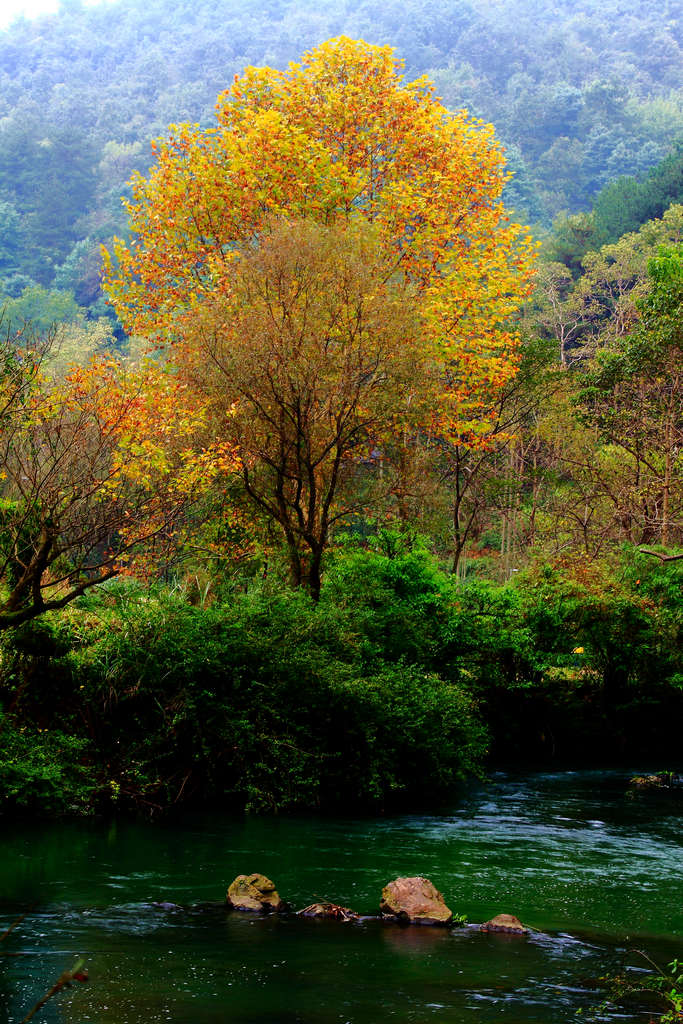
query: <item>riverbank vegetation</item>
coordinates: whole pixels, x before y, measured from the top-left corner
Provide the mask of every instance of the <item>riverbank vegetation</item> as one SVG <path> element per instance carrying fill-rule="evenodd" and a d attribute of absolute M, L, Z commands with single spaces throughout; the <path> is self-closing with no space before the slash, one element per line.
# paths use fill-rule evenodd
<path fill-rule="evenodd" d="M 600 1010 L 611 1003 L 624 1008 L 641 1008 L 645 1011 L 654 1012 L 662 1024 L 672 1024 L 683 1019 L 683 994 L 681 990 L 683 983 L 683 973 L 680 962 L 677 958 L 663 966 L 657 965 L 647 953 L 639 950 L 629 950 L 628 956 L 630 971 L 628 967 L 619 974 L 607 975 L 599 980 L 608 993 L 608 1001 L 600 1006 Z"/>
<path fill-rule="evenodd" d="M 487 755 L 502 765 L 633 763 L 643 757 L 663 764 L 676 756 L 681 707 L 681 568 L 628 551 L 609 568 L 586 562 L 531 566 L 506 584 L 473 578 L 465 582 L 444 571 L 421 545 L 381 531 L 373 540 L 347 542 L 330 557 L 319 601 L 274 575 L 200 589 L 192 579 L 175 589 L 119 581 L 93 593 L 58 618 L 40 620 L 3 637 L 2 807 L 67 812 L 119 807 L 155 812 L 217 801 L 223 806 L 267 810 L 346 808 L 361 811 L 440 805 L 468 774 L 484 771 Z"/>
<path fill-rule="evenodd" d="M 60 267 L 44 218 L 22 207 L 23 247 L 3 255 L 6 335 L 0 354 L 0 581 L 0 811 L 82 813 L 119 808 L 155 814 L 205 802 L 263 811 L 439 805 L 462 781 L 496 763 L 564 765 L 644 759 L 665 770 L 678 749 L 683 688 L 683 502 L 681 150 L 661 143 L 619 169 L 639 176 L 595 179 L 536 244 L 503 206 L 510 197 L 504 154 L 489 125 L 445 108 L 426 79 L 406 82 L 392 50 L 340 37 L 314 49 L 284 71 L 250 68 L 219 97 L 215 121 L 174 124 L 155 144 L 155 165 L 131 181 L 128 225 L 112 243 L 113 222 L 92 213 L 99 226 L 84 240 L 62 225 Z M 595 78 L 574 99 L 574 134 L 562 151 L 589 152 L 590 110 L 603 111 L 614 132 L 627 106 L 634 139 L 644 103 Z M 131 134 L 105 145 L 110 182 L 142 165 Z M 105 241 L 105 309 L 96 276 L 98 241 Z M 6 188 L 8 225 L 24 200 Z M 542 185 L 547 219 L 561 207 Z M 84 20 L 109 16 L 105 7 L 81 12 Z M 61 152 L 50 135 L 40 159 Z M 80 197 L 104 196 L 96 181 Z M 539 149 L 538 168 L 555 166 Z"/>

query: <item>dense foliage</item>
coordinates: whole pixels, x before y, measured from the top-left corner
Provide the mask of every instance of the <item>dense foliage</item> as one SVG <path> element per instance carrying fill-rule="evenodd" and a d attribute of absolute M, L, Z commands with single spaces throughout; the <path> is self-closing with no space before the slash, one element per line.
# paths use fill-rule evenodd
<path fill-rule="evenodd" d="M 202 605 L 192 605 L 181 592 L 149 594 L 135 586 L 117 585 L 58 619 L 36 623 L 4 640 L 2 751 L 0 767 L 4 808 L 36 807 L 59 812 L 119 806 L 155 812 L 211 800 L 225 807 L 264 810 L 344 807 L 355 811 L 440 804 L 467 775 L 482 770 L 488 746 L 498 762 L 580 764 L 577 745 L 595 762 L 655 755 L 664 762 L 674 754 L 683 697 L 681 567 L 653 565 L 643 557 L 609 573 L 586 567 L 579 577 L 568 567 L 535 571 L 509 585 L 473 582 L 464 586 L 440 570 L 424 550 L 402 550 L 392 556 L 356 546 L 335 556 L 318 603 L 268 578 Z"/>

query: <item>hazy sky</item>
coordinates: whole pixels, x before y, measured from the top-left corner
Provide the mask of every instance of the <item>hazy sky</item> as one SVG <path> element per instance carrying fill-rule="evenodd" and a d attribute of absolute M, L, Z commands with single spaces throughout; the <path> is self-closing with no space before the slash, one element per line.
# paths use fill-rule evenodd
<path fill-rule="evenodd" d="M 54 12 L 59 8 L 58 0 L 3 0 L 0 4 L 0 26 L 5 27 L 19 15 L 23 14 L 28 17 L 32 17 L 39 13 L 50 12 Z"/>
<path fill-rule="evenodd" d="M 59 0 L 0 0 L 0 29 L 7 27 L 16 17 L 22 14 L 30 18 L 42 13 L 55 12 L 59 9 Z M 85 0 L 87 6 L 99 0 Z"/>

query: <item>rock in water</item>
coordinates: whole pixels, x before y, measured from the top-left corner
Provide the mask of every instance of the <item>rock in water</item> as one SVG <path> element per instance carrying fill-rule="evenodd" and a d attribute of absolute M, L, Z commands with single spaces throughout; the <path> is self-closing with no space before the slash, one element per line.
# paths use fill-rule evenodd
<path fill-rule="evenodd" d="M 315 903 L 299 911 L 298 916 L 313 918 L 325 918 L 343 921 L 355 921 L 359 920 L 359 915 L 351 909 L 327 902 Z"/>
<path fill-rule="evenodd" d="M 507 914 L 500 914 L 480 926 L 480 931 L 525 935 L 528 931 L 517 917 Z"/>
<path fill-rule="evenodd" d="M 409 878 L 398 878 L 390 883 L 383 889 L 380 907 L 381 914 L 386 917 L 392 917 L 407 923 L 437 925 L 448 925 L 452 919 L 452 913 L 445 903 L 441 894 L 429 880 L 423 877 L 411 877 Z"/>
<path fill-rule="evenodd" d="M 276 890 L 274 883 L 262 874 L 255 873 L 250 875 L 240 875 L 229 886 L 226 897 L 226 904 L 236 910 L 271 913 L 284 910 L 285 905 Z"/>
<path fill-rule="evenodd" d="M 647 775 L 635 776 L 630 780 L 630 786 L 639 789 L 678 790 L 683 793 L 683 775 L 673 772 L 662 772 L 660 773 Z"/>

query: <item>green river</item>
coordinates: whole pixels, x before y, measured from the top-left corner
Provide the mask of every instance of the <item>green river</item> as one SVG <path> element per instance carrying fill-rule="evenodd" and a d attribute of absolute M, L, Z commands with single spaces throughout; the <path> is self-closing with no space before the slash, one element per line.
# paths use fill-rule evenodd
<path fill-rule="evenodd" d="M 446 814 L 365 819 L 333 818 L 235 819 L 215 812 L 167 825 L 124 821 L 0 825 L 0 932 L 29 907 L 32 911 L 0 946 L 0 1022 L 18 1022 L 79 953 L 86 959 L 91 981 L 60 993 L 33 1019 L 46 1022 L 136 1024 L 171 1021 L 186 1024 L 377 1024 L 381 1021 L 563 1024 L 579 1020 L 645 1022 L 651 1018 L 634 1010 L 595 1009 L 602 999 L 590 980 L 624 960 L 636 967 L 639 959 L 627 951 L 640 947 L 661 963 L 683 955 L 683 809 L 677 805 L 628 794 L 626 773 L 571 772 L 520 776 L 501 774 L 466 793 Z M 237 874 L 261 871 L 274 880 L 282 896 L 299 909 L 317 898 L 340 902 L 364 914 L 376 914 L 383 884 L 400 875 L 426 875 L 441 890 L 451 910 L 479 923 L 502 911 L 518 915 L 532 930 L 527 938 L 484 934 L 475 928 L 443 929 L 391 925 L 374 920 L 349 924 L 226 913 L 221 904 L 228 884 Z"/>

